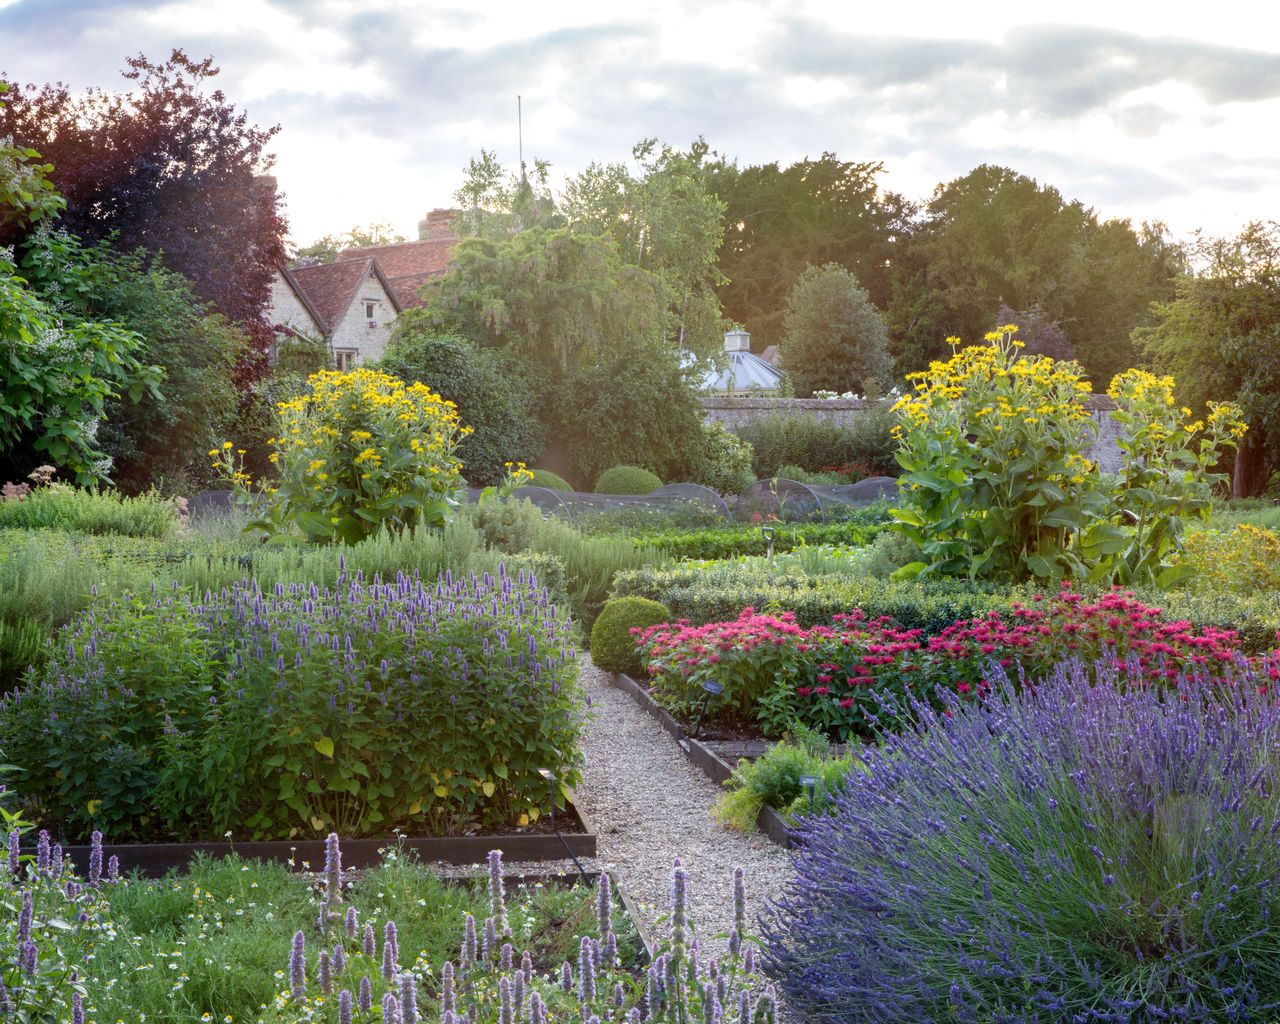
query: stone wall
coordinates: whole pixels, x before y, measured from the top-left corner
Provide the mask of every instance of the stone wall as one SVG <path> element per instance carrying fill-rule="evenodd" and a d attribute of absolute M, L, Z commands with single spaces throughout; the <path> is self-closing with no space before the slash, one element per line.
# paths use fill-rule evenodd
<path fill-rule="evenodd" d="M 323 332 L 286 281 L 281 273 L 277 270 L 272 280 L 269 310 L 274 323 L 288 328 L 307 337 L 318 338 L 322 336 Z"/>
<path fill-rule="evenodd" d="M 880 403 L 863 399 L 817 399 L 705 397 L 699 399 L 706 422 L 720 422 L 727 430 L 738 432 L 746 425 L 773 415 L 807 415 L 828 423 L 841 424 L 849 423 Z M 1115 407 L 1111 399 L 1103 395 L 1092 395 L 1087 401 L 1096 435 L 1094 442 L 1087 454 L 1103 472 L 1116 472 L 1120 469 L 1122 454 L 1116 444 L 1118 427 L 1109 414 Z"/>
<path fill-rule="evenodd" d="M 379 359 L 384 354 L 396 316 L 395 308 L 376 274 L 370 273 L 362 282 L 354 298 L 330 336 L 329 343 L 332 350 L 355 350 L 357 363 Z M 372 328 L 365 314 L 365 300 L 372 300 L 375 304 Z"/>

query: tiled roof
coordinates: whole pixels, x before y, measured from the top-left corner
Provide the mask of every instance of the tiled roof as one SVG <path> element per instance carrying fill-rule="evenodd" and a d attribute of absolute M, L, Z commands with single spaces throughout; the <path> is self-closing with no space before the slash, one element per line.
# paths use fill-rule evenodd
<path fill-rule="evenodd" d="M 422 301 L 417 292 L 424 282 L 445 272 L 457 242 L 456 237 L 446 236 L 437 239 L 352 248 L 338 253 L 336 265 L 371 258 L 376 259 L 396 294 L 397 299 L 402 307 L 421 305 Z"/>
<path fill-rule="evenodd" d="M 396 306 L 400 305 L 393 288 L 378 263 L 373 258 L 363 258 L 293 269 L 286 274 L 287 281 L 291 275 L 295 290 L 299 289 L 319 319 L 322 330 L 327 335 L 335 329 L 358 292 L 362 283 L 371 272 L 380 278 Z"/>

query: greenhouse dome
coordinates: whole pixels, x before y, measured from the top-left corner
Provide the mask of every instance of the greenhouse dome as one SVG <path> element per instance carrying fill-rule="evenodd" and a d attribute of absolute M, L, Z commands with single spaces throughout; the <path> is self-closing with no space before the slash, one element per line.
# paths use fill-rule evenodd
<path fill-rule="evenodd" d="M 779 393 L 785 375 L 779 369 L 749 350 L 750 334 L 742 329 L 725 333 L 725 348 L 726 364 L 722 370 L 707 372 L 700 389 L 707 394 L 727 394 L 747 397 L 775 395 Z"/>

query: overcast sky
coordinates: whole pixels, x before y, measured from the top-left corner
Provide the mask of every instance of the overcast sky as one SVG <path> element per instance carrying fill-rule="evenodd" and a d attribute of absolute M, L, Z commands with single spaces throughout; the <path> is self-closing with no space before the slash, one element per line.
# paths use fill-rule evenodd
<path fill-rule="evenodd" d="M 626 160 L 636 140 L 651 135 L 681 146 L 702 134 L 714 150 L 747 163 L 789 162 L 831 150 L 844 159 L 885 161 L 884 186 L 918 199 L 984 161 L 1011 166 L 1110 216 L 1165 220 L 1180 237 L 1199 227 L 1223 235 L 1251 219 L 1280 218 L 1280 14 L 1273 3 L 1080 2 L 1054 7 L 1023 2 L 979 4 L 797 0 L 716 3 L 691 0 L 621 4 L 554 0 L 440 3 L 409 0 L 177 0 L 0 0 L 0 71 L 18 80 L 120 88 L 125 57 L 139 52 L 162 60 L 174 46 L 217 59 L 221 88 L 257 122 L 283 126 L 274 146 L 293 237 L 301 243 L 360 224 L 386 220 L 410 238 L 426 209 L 450 204 L 466 161 L 483 146 L 516 163 L 516 94 L 523 95 L 525 155 L 550 160 L 557 175 L 573 173 L 592 160 Z"/>

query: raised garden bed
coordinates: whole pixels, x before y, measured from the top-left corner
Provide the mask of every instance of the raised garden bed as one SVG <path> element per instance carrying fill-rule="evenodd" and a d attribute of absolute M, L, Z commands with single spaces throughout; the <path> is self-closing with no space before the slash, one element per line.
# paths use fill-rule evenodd
<path fill-rule="evenodd" d="M 572 804 L 556 815 L 560 836 L 548 831 L 449 837 L 426 837 L 342 839 L 344 865 L 354 868 L 367 867 L 379 863 L 379 850 L 397 844 L 416 853 L 422 860 L 460 865 L 483 862 L 492 849 L 501 849 L 505 859 L 512 861 L 549 861 L 597 856 L 596 836 L 577 807 Z M 324 863 L 324 839 L 282 841 L 125 844 L 103 846 L 104 861 L 116 855 L 122 872 L 139 871 L 148 877 L 158 877 L 175 868 L 185 868 L 199 852 L 217 857 L 235 853 L 243 857 L 283 863 L 305 861 L 317 866 Z M 88 872 L 90 846 L 74 845 L 63 849 L 83 875 Z"/>
<path fill-rule="evenodd" d="M 616 673 L 611 676 L 615 686 L 627 693 L 675 739 L 691 763 L 698 767 L 709 779 L 721 786 L 732 776 L 734 768 L 720 753 L 737 757 L 753 755 L 747 750 L 758 746 L 755 756 L 762 754 L 768 745 L 762 741 L 729 740 L 723 741 L 705 741 L 689 736 L 681 724 L 654 700 L 645 687 L 626 674 Z M 761 832 L 774 842 L 786 848 L 794 847 L 794 840 L 788 822 L 771 807 L 766 805 L 760 808 L 756 823 Z M 744 751 L 735 755 L 733 750 L 741 747 Z"/>

